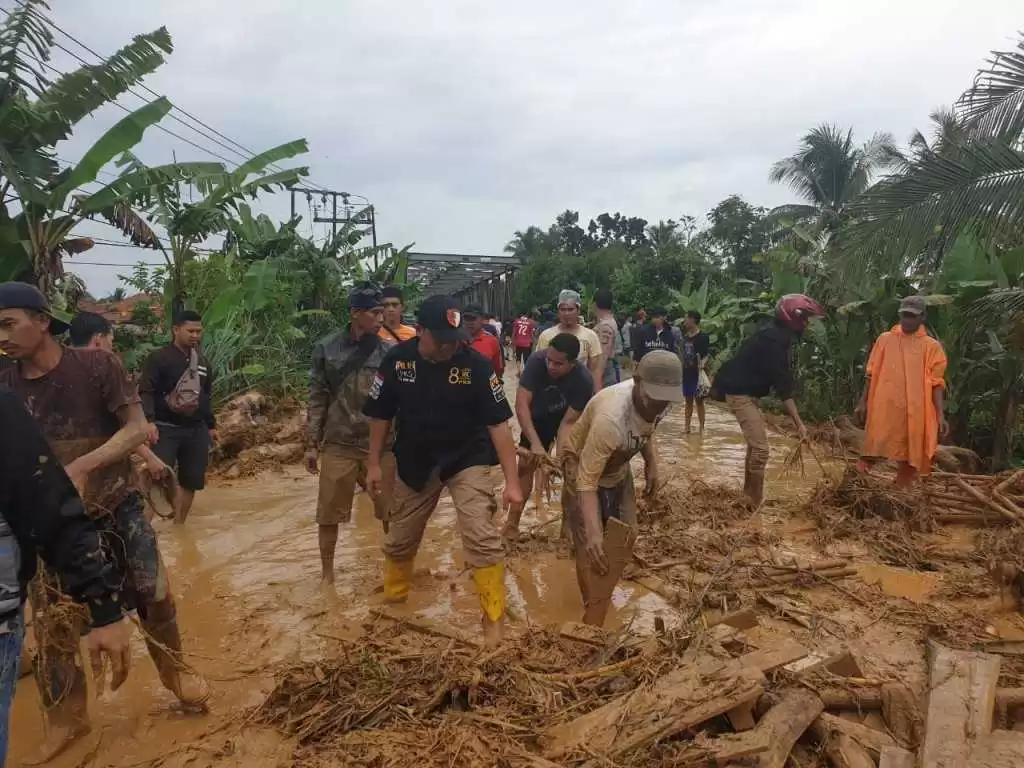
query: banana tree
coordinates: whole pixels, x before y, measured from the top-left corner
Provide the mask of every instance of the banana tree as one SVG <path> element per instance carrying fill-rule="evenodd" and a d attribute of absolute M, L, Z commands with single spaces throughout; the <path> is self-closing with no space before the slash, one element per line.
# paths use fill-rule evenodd
<path fill-rule="evenodd" d="M 77 122 L 117 97 L 161 65 L 173 46 L 165 28 L 138 37 L 106 60 L 51 79 L 47 72 L 54 42 L 52 24 L 46 16 L 47 4 L 41 0 L 20 1 L 0 26 L 0 214 L 0 277 L 25 279 L 36 283 L 50 294 L 63 273 L 62 258 L 92 247 L 88 239 L 67 237 L 82 217 L 71 197 L 82 185 L 95 181 L 97 172 L 108 159 L 136 143 L 144 130 L 165 115 L 170 106 L 164 99 L 135 112 L 109 131 L 74 169 L 60 169 L 53 146 L 70 137 Z M 13 214 L 7 211 L 7 202 L 16 202 L 20 210 Z"/>
<path fill-rule="evenodd" d="M 233 170 L 225 171 L 217 164 L 196 168 L 185 165 L 179 173 L 156 173 L 129 154 L 121 161 L 125 172 L 104 190 L 90 197 L 88 207 L 128 234 L 142 232 L 152 224 L 161 225 L 168 234 L 167 248 L 163 249 L 168 262 L 172 312 L 182 309 L 187 301 L 185 265 L 196 258 L 196 249 L 211 236 L 228 231 L 230 221 L 235 218 L 247 198 L 256 198 L 260 192 L 271 192 L 291 187 L 308 174 L 308 167 L 298 167 L 265 173 L 266 169 L 274 164 L 308 152 L 307 141 L 301 139 L 278 146 L 253 157 Z M 202 198 L 193 203 L 189 192 L 194 189 Z M 149 179 L 152 183 L 139 185 L 139 179 Z M 131 201 L 131 210 L 123 206 L 126 199 Z"/>

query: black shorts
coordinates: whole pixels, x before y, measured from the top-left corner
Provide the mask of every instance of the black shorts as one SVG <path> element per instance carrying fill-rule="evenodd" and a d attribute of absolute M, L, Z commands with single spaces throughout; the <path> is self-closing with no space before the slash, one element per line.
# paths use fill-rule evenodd
<path fill-rule="evenodd" d="M 177 469 L 178 482 L 185 490 L 198 491 L 204 488 L 210 450 L 210 437 L 208 428 L 202 423 L 186 426 L 158 423 L 159 440 L 152 450 L 167 465 Z"/>
<path fill-rule="evenodd" d="M 529 357 L 532 351 L 530 347 L 521 347 L 517 346 L 515 349 L 515 357 L 518 363 L 525 363 Z"/>

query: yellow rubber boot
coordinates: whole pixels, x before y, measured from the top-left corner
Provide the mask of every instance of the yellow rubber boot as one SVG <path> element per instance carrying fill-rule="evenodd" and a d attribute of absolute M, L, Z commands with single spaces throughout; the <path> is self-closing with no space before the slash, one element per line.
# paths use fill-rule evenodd
<path fill-rule="evenodd" d="M 483 617 L 484 643 L 486 647 L 494 647 L 501 641 L 503 634 L 503 618 L 505 613 L 506 597 L 504 578 L 504 563 L 499 563 L 483 568 L 475 569 L 473 573 L 473 579 L 477 586 Z"/>
<path fill-rule="evenodd" d="M 387 603 L 401 603 L 407 600 L 410 589 L 414 561 L 412 559 L 405 561 L 400 561 L 385 557 L 384 564 L 384 598 Z"/>

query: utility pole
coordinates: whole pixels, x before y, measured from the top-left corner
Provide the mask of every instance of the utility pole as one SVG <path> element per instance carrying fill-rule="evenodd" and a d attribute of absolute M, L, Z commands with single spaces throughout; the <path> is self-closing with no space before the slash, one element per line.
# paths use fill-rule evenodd
<path fill-rule="evenodd" d="M 297 187 L 292 187 L 291 192 L 291 214 L 293 219 L 296 214 L 296 194 L 305 196 L 308 202 L 313 196 L 319 196 L 324 207 L 316 206 L 312 222 L 330 224 L 332 229 L 332 239 L 337 237 L 339 225 L 354 224 L 358 226 L 364 225 L 368 228 L 363 232 L 371 234 L 373 246 L 377 247 L 377 238 L 374 206 L 367 199 L 367 206 L 358 212 L 350 202 L 352 196 L 363 197 L 345 192 Z M 326 210 L 327 197 L 331 197 L 331 216 L 318 215 L 321 210 Z M 338 202 L 340 197 L 341 203 L 340 216 Z"/>

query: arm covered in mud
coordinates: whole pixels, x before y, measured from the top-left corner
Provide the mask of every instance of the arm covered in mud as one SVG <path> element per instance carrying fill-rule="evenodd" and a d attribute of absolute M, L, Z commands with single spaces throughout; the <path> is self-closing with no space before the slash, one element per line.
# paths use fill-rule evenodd
<path fill-rule="evenodd" d="M 650 497 L 656 494 L 660 488 L 657 455 L 654 436 L 641 447 L 641 452 L 645 465 L 645 495 Z"/>
<path fill-rule="evenodd" d="M 9 388 L 0 388 L 0 451 L 4 457 L 5 486 L 9 484 L 9 493 L 4 503 L 4 516 L 23 549 L 21 556 L 32 559 L 29 567 L 34 569 L 35 557 L 25 542 L 37 543 L 44 562 L 56 571 L 63 587 L 74 600 L 88 607 L 93 627 L 107 626 L 120 620 L 125 613 L 119 597 L 124 579 L 112 560 L 105 556 L 96 522 L 89 517 L 72 483 L 17 395 Z"/>
<path fill-rule="evenodd" d="M 505 487 L 502 500 L 504 506 L 523 503 L 522 491 L 520 486 L 516 461 L 516 449 L 511 430 L 506 422 L 497 425 L 489 426 L 488 430 L 502 469 L 505 481 Z"/>
<path fill-rule="evenodd" d="M 72 461 L 66 468 L 67 473 L 78 488 L 90 472 L 109 466 L 125 459 L 145 443 L 147 436 L 147 422 L 140 402 L 123 405 L 117 409 L 116 414 L 122 427 L 106 442 L 94 450 Z"/>
<path fill-rule="evenodd" d="M 515 413 L 523 433 L 530 443 L 531 451 L 536 454 L 544 452 L 543 446 L 532 419 L 532 407 L 533 395 L 530 363 L 528 362 L 520 381 L 520 385 L 517 390 L 515 404 Z"/>
<path fill-rule="evenodd" d="M 564 415 L 557 432 L 555 445 L 556 449 L 556 458 L 562 460 L 565 454 L 565 450 L 569 443 L 569 439 L 572 431 L 581 416 L 581 411 L 577 410 L 573 407 L 569 407 Z"/>

